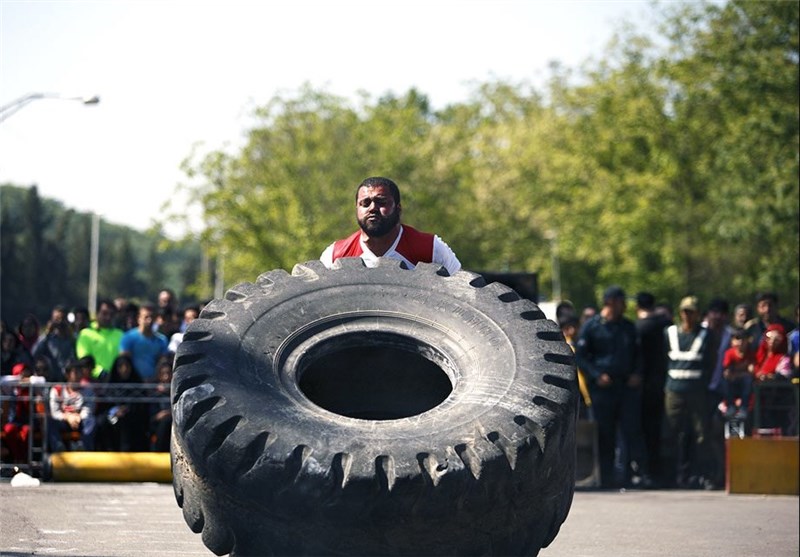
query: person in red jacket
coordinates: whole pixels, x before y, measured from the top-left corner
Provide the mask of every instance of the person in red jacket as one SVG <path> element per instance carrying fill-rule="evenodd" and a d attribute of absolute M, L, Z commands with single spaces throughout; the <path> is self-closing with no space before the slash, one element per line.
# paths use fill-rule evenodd
<path fill-rule="evenodd" d="M 338 240 L 327 247 L 319 258 L 329 269 L 336 260 L 342 257 L 361 257 L 367 267 L 375 267 L 379 257 L 385 257 L 403 261 L 410 269 L 420 262 L 432 262 L 444 266 L 451 275 L 460 270 L 461 264 L 452 250 L 436 235 L 419 231 L 400 222 L 402 210 L 399 188 L 391 179 L 380 177 L 366 178 L 358 187 L 356 194 L 356 216 L 360 229 L 346 238 Z"/>

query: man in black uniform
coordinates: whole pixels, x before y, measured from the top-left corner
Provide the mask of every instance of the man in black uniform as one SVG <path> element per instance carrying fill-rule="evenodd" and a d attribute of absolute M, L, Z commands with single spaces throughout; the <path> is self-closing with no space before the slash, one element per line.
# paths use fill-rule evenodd
<path fill-rule="evenodd" d="M 667 367 L 664 330 L 673 323 L 666 315 L 655 311 L 655 298 L 650 292 L 639 292 L 636 297 L 637 311 L 636 327 L 639 341 L 643 381 L 642 398 L 642 431 L 647 454 L 648 470 L 655 481 L 660 482 L 664 481 L 661 463 L 661 434 L 664 411 L 664 390 L 667 372 Z"/>
<path fill-rule="evenodd" d="M 617 427 L 621 429 L 628 453 L 628 459 L 634 475 L 631 479 L 634 485 L 649 486 L 650 481 L 646 469 L 646 456 L 641 431 L 641 392 L 642 378 L 640 370 L 639 351 L 635 324 L 624 316 L 626 305 L 625 294 L 621 287 L 611 286 L 604 293 L 602 310 L 582 327 L 576 347 L 576 362 L 586 375 L 599 435 L 599 455 L 602 487 L 609 488 L 621 485 L 614 476 L 614 463 Z"/>

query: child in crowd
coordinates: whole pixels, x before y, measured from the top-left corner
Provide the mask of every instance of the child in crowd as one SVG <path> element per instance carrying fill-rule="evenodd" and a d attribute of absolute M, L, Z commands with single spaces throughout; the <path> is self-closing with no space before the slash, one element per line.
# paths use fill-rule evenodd
<path fill-rule="evenodd" d="M 753 360 L 752 355 L 749 351 L 745 332 L 737 329 L 732 335 L 730 347 L 726 351 L 723 358 L 723 380 L 721 384 L 727 408 L 725 414 L 726 418 L 745 419 L 747 415 L 747 409 L 753 387 Z M 740 402 L 737 406 L 737 398 Z"/>

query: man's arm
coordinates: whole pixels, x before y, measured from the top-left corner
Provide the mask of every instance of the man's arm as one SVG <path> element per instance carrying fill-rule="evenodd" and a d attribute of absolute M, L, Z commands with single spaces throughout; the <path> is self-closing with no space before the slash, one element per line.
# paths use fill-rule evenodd
<path fill-rule="evenodd" d="M 333 264 L 333 256 L 334 244 L 332 243 L 323 251 L 320 257 L 320 261 L 328 268 L 332 268 Z"/>
<path fill-rule="evenodd" d="M 575 350 L 576 365 L 595 381 L 598 379 L 601 374 L 594 364 L 592 354 L 591 343 L 591 339 L 590 335 L 592 326 L 591 322 L 587 322 L 581 329 Z"/>
<path fill-rule="evenodd" d="M 434 236 L 432 261 L 445 267 L 450 275 L 453 275 L 461 269 L 461 265 L 460 262 L 451 248 L 438 236 Z"/>

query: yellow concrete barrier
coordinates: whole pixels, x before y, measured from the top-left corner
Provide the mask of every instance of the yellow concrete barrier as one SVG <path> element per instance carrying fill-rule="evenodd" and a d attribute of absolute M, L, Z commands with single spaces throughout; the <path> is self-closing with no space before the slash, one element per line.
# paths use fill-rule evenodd
<path fill-rule="evenodd" d="M 45 478 L 54 481 L 77 482 L 153 482 L 172 483 L 172 476 L 169 452 L 84 452 L 76 451 L 53 453 L 48 457 L 45 467 Z"/>
<path fill-rule="evenodd" d="M 796 495 L 800 494 L 798 461 L 800 452 L 797 437 L 789 438 L 732 438 L 727 441 L 727 488 L 729 493 L 748 494 L 773 494 Z"/>

